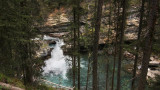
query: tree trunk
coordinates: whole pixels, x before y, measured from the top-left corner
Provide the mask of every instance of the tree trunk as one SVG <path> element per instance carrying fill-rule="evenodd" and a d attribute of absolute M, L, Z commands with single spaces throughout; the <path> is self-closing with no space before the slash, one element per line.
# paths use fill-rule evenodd
<path fill-rule="evenodd" d="M 90 73 L 89 75 L 90 69 L 90 62 L 91 64 L 90 53 L 89 55 L 88 66 L 87 75 L 86 88 L 86 90 L 88 89 L 88 84 Z"/>
<path fill-rule="evenodd" d="M 142 65 L 141 72 L 139 80 L 138 90 L 145 90 L 146 81 L 146 77 L 147 75 L 149 62 L 151 53 L 152 46 L 152 42 L 155 30 L 155 26 L 158 10 L 159 0 L 152 0 L 150 10 L 149 16 L 147 24 L 148 24 L 147 31 L 144 42 L 143 57 L 142 61 Z"/>
<path fill-rule="evenodd" d="M 142 30 L 143 17 L 144 13 L 144 8 L 145 0 L 142 0 L 142 3 L 140 13 L 140 17 L 139 28 L 137 42 L 136 47 L 136 51 L 134 65 L 133 76 L 132 77 L 133 79 L 131 87 L 131 90 L 134 90 L 134 85 L 136 74 L 137 65 L 138 57 L 139 47 L 140 37 Z"/>
<path fill-rule="evenodd" d="M 109 58 L 107 59 L 106 70 L 106 90 L 108 90 L 109 86 L 108 88 L 109 81 L 108 76 L 109 78 Z M 110 33 L 111 25 L 111 0 L 109 0 L 110 7 L 109 16 L 109 24 L 108 37 L 108 46 L 109 44 Z"/>
<path fill-rule="evenodd" d="M 75 81 L 76 75 L 75 77 L 76 72 L 75 74 L 76 70 L 76 55 L 75 57 L 76 49 L 76 14 L 75 7 L 73 7 L 73 11 L 74 25 L 74 36 L 73 49 L 74 49 L 73 52 L 73 87 L 75 87 Z"/>
<path fill-rule="evenodd" d="M 97 71 L 97 65 L 98 59 L 97 61 L 98 53 L 97 55 L 98 51 L 98 47 L 99 39 L 99 34 L 101 22 L 102 12 L 103 0 L 98 0 L 98 5 L 96 18 L 95 27 L 94 43 L 94 45 L 93 49 L 94 47 L 93 52 L 93 87 L 92 85 L 93 89 L 94 90 L 98 90 L 98 88 L 97 81 L 98 83 L 97 76 L 98 78 Z"/>
<path fill-rule="evenodd" d="M 119 45 L 120 43 L 119 48 L 119 58 L 118 56 L 119 60 L 118 63 L 118 67 L 117 80 L 117 90 L 120 90 L 121 86 L 121 64 L 123 53 L 123 48 L 124 34 L 125 27 L 126 15 L 126 0 L 123 0 L 122 3 L 123 7 L 122 16 L 122 21 L 121 25 L 122 23 L 120 30 L 120 34 L 121 32 L 120 37 L 120 41 Z"/>
<path fill-rule="evenodd" d="M 78 33 L 77 31 L 78 35 L 78 90 L 80 90 L 80 54 L 79 56 L 80 52 L 80 20 L 79 22 L 80 16 L 80 12 L 79 14 L 80 10 L 80 0 L 78 0 L 77 3 L 77 25 Z"/>
<path fill-rule="evenodd" d="M 116 14 L 116 9 L 118 8 L 117 16 L 115 22 L 116 20 L 115 25 L 116 35 L 115 39 L 116 38 L 114 45 L 114 57 L 113 66 L 112 79 L 112 83 L 111 90 L 115 89 L 114 88 L 114 79 L 115 71 L 115 67 L 116 63 L 115 63 L 117 55 L 117 42 L 118 36 L 119 22 L 119 3 L 116 3 L 115 1 L 115 16 Z M 116 6 L 117 6 L 117 7 L 116 8 Z"/>

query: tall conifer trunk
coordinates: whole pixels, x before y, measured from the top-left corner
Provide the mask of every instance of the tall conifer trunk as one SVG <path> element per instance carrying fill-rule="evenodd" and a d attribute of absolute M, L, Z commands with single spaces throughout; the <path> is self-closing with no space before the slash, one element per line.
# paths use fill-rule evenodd
<path fill-rule="evenodd" d="M 111 90 L 115 89 L 114 88 L 114 83 L 115 69 L 116 64 L 117 50 L 117 42 L 118 36 L 119 22 L 119 3 L 115 2 L 114 4 L 115 8 L 115 16 L 117 12 L 117 16 L 115 20 L 115 27 L 116 33 L 114 47 L 114 57 L 113 66 L 112 77 L 112 81 Z M 117 8 L 118 10 L 116 13 Z"/>
<path fill-rule="evenodd" d="M 152 45 L 153 38 L 155 30 L 155 25 L 157 17 L 158 11 L 159 0 L 152 0 L 150 10 L 148 19 L 147 24 L 148 24 L 147 31 L 144 42 L 143 57 L 142 61 L 142 65 L 140 77 L 139 79 L 138 90 L 145 90 L 146 81 L 146 77 L 147 75 L 149 62 L 151 53 Z"/>
<path fill-rule="evenodd" d="M 125 26 L 126 18 L 126 0 L 123 0 L 122 3 L 123 7 L 122 16 L 122 21 L 120 31 L 120 36 L 119 49 L 119 55 L 118 59 L 119 59 L 118 63 L 118 67 L 117 80 L 117 90 L 120 90 L 121 88 L 121 64 L 123 53 L 123 49 L 124 35 Z"/>
<path fill-rule="evenodd" d="M 98 0 L 97 15 L 96 16 L 95 29 L 94 40 L 93 55 L 93 90 L 98 90 L 98 80 L 97 69 L 98 59 L 97 61 L 98 53 L 97 55 L 98 51 L 99 36 L 101 22 L 102 12 L 103 0 Z"/>
<path fill-rule="evenodd" d="M 109 46 L 110 37 L 111 23 L 111 0 L 109 0 L 110 9 L 109 12 L 109 19 L 108 23 L 109 23 L 108 36 L 108 42 L 107 42 Z M 108 80 L 109 74 L 109 58 L 107 59 L 106 70 L 106 90 L 108 90 L 109 87 L 108 83 L 109 85 L 109 78 Z M 109 56 L 108 55 L 108 57 L 109 57 Z"/>
<path fill-rule="evenodd" d="M 76 55 L 75 57 L 76 49 L 76 10 L 74 6 L 73 9 L 73 16 L 74 22 L 73 20 L 74 24 L 74 31 L 73 35 L 74 33 L 73 37 L 74 36 L 73 49 L 74 49 L 73 52 L 73 88 L 74 86 L 75 87 L 75 83 L 76 75 L 75 76 L 76 72 Z M 75 88 L 74 88 L 74 89 L 75 89 Z"/>
<path fill-rule="evenodd" d="M 77 25 L 78 33 L 77 31 L 78 35 L 78 59 L 77 57 L 78 61 L 78 90 L 80 90 L 80 0 L 77 0 Z"/>
<path fill-rule="evenodd" d="M 136 72 L 137 66 L 138 57 L 139 47 L 140 37 L 142 30 L 143 17 L 144 13 L 144 6 L 145 0 L 142 0 L 141 8 L 140 13 L 140 17 L 139 28 L 137 42 L 136 47 L 136 51 L 134 65 L 133 76 L 132 77 L 133 79 L 131 87 L 131 90 L 134 90 L 134 84 L 136 76 Z"/>

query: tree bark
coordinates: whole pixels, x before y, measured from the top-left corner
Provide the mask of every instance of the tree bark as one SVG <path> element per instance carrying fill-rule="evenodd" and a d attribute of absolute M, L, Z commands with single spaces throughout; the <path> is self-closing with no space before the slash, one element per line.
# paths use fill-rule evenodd
<path fill-rule="evenodd" d="M 88 89 L 88 84 L 90 73 L 89 75 L 90 69 L 90 65 L 91 61 L 90 56 L 89 54 L 88 66 L 87 75 L 86 88 L 86 90 Z"/>
<path fill-rule="evenodd" d="M 115 2 L 114 6 L 115 4 L 115 16 L 116 14 L 116 9 L 118 8 L 117 16 L 115 22 L 116 20 L 115 25 L 116 35 L 115 40 L 116 38 L 114 45 L 114 55 L 113 68 L 112 77 L 112 81 L 111 90 L 115 89 L 114 88 L 114 82 L 115 68 L 116 63 L 115 60 L 116 62 L 117 52 L 117 42 L 118 36 L 119 22 L 119 3 Z M 116 8 L 116 6 L 117 6 L 117 7 Z"/>
<path fill-rule="evenodd" d="M 122 23 L 120 30 L 120 36 L 119 49 L 119 55 L 118 59 L 119 59 L 118 63 L 118 67 L 117 80 L 117 90 L 120 90 L 121 88 L 121 64 L 123 53 L 123 48 L 124 34 L 125 27 L 126 15 L 126 0 L 123 0 L 122 3 L 123 7 L 122 16 L 122 21 L 121 25 Z"/>
<path fill-rule="evenodd" d="M 152 48 L 152 42 L 155 30 L 155 25 L 158 12 L 158 10 L 159 0 L 152 0 L 150 9 L 149 16 L 147 24 L 148 24 L 147 31 L 144 42 L 143 57 L 142 61 L 142 65 L 141 72 L 139 80 L 138 90 L 145 90 L 146 81 L 146 77 L 147 75 L 149 62 Z"/>
<path fill-rule="evenodd" d="M 131 90 L 134 90 L 134 85 L 136 74 L 137 65 L 138 57 L 139 48 L 140 36 L 142 31 L 142 27 L 144 12 L 144 8 L 145 0 L 142 0 L 141 8 L 140 13 L 140 17 L 139 28 L 137 41 L 136 48 L 135 58 L 134 63 L 133 76 L 132 77 L 133 79 L 131 87 Z"/>
<path fill-rule="evenodd" d="M 93 89 L 94 90 L 98 90 L 98 85 L 97 84 L 98 82 L 97 77 L 98 79 L 97 70 L 97 65 L 98 59 L 97 61 L 98 53 L 97 55 L 98 51 L 98 47 L 99 39 L 99 34 L 101 22 L 102 12 L 103 0 L 98 0 L 98 5 L 96 18 L 95 27 L 94 43 L 93 52 L 93 85 L 92 83 L 93 87 L 92 85 Z"/>
<path fill-rule="evenodd" d="M 78 33 L 77 31 L 78 35 L 78 90 L 80 90 L 80 54 L 79 56 L 80 52 L 80 20 L 79 22 L 80 16 L 80 12 L 79 14 L 80 10 L 80 0 L 78 0 L 77 3 L 77 13 L 78 11 L 77 16 L 77 25 Z"/>
<path fill-rule="evenodd" d="M 108 88 L 109 81 L 108 76 L 109 78 L 109 58 L 107 59 L 106 70 L 106 90 L 108 90 L 109 86 Z M 108 46 L 109 44 L 110 39 L 109 41 L 110 36 L 111 22 L 111 0 L 109 0 L 110 7 L 109 16 L 109 22 L 108 20 L 109 24 L 108 35 Z"/>
<path fill-rule="evenodd" d="M 76 71 L 75 72 L 76 68 L 76 58 L 75 54 L 76 50 L 76 14 L 75 7 L 73 7 L 73 14 L 74 22 L 73 20 L 74 24 L 74 36 L 73 49 L 74 49 L 73 52 L 73 87 L 76 87 L 75 86 L 75 81 L 76 75 L 75 77 Z M 74 88 L 74 89 L 75 89 L 76 88 Z"/>

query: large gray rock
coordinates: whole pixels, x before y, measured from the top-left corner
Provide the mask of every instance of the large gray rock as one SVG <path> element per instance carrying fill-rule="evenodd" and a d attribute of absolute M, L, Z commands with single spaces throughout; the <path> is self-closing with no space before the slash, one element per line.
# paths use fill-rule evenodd
<path fill-rule="evenodd" d="M 150 60 L 149 65 L 150 68 L 155 67 L 159 67 L 160 66 L 160 62 L 156 61 L 151 61 Z"/>

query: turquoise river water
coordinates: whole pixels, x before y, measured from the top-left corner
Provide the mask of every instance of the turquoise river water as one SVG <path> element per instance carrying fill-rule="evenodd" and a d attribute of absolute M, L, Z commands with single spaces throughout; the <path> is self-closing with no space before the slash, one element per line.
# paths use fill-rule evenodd
<path fill-rule="evenodd" d="M 63 54 L 63 49 L 62 51 L 61 46 L 65 45 L 65 44 L 62 39 L 57 39 L 56 44 L 52 46 L 50 46 L 54 48 L 51 53 L 51 58 L 50 58 L 47 60 L 45 60 L 45 65 L 43 68 L 43 72 L 42 74 L 44 79 L 48 80 L 48 81 L 56 83 L 64 86 L 71 87 L 72 87 L 72 66 L 71 57 L 68 56 Z M 111 56 L 99 55 L 98 60 L 98 76 L 99 90 L 105 90 L 105 85 L 106 79 L 105 81 L 106 72 L 105 74 L 106 68 L 106 60 L 109 59 L 109 81 L 108 79 L 109 85 L 109 89 L 111 85 L 111 80 L 113 65 L 113 56 Z M 80 60 L 81 60 L 81 80 L 81 90 L 85 90 L 87 78 L 88 64 L 88 59 L 89 61 L 88 55 L 89 57 L 88 53 L 84 53 L 86 54 L 81 54 Z M 131 63 L 130 61 L 124 60 L 122 64 L 121 79 L 121 83 L 122 89 L 120 90 L 128 90 L 131 84 L 130 80 L 132 75 L 126 72 L 125 71 L 123 67 L 124 66 Z M 88 90 L 91 90 L 92 84 L 92 75 L 90 71 L 89 82 Z M 116 86 L 117 67 L 117 65 L 116 66 L 115 78 L 114 85 Z M 117 61 L 115 62 L 117 63 Z"/>

